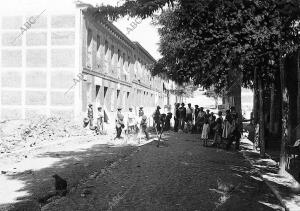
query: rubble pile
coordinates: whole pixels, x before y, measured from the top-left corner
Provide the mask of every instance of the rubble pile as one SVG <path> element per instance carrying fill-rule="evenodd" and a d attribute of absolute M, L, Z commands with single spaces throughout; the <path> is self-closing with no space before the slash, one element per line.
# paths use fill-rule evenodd
<path fill-rule="evenodd" d="M 16 149 L 28 146 L 32 147 L 39 144 L 43 142 L 51 141 L 66 137 L 86 135 L 89 131 L 82 127 L 82 122 L 77 122 L 69 120 L 64 119 L 60 117 L 49 117 L 51 118 L 44 117 L 40 117 L 33 120 L 13 120 L 9 121 L 1 122 L 0 127 L 0 134 L 1 138 L 0 147 L 0 153 L 8 152 L 13 149 Z"/>

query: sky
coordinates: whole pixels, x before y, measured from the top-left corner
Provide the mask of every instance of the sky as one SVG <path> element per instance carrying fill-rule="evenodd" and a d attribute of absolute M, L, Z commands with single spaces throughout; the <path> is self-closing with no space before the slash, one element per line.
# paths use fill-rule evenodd
<path fill-rule="evenodd" d="M 126 17 L 119 20 L 115 22 L 114 21 L 114 25 L 120 29 L 130 40 L 139 42 L 156 60 L 162 57 L 158 51 L 159 45 L 159 37 L 158 33 L 157 28 L 150 23 L 152 19 L 148 18 L 141 21 L 141 23 L 139 18 L 137 22 L 140 22 L 135 28 L 130 25 L 131 24 L 135 21 L 135 18 L 130 18 Z M 114 5 L 112 6 L 123 4 L 121 3 L 125 0 L 82 0 L 82 2 L 90 3 L 90 4 L 94 5 L 103 3 L 105 6 L 105 4 Z"/>

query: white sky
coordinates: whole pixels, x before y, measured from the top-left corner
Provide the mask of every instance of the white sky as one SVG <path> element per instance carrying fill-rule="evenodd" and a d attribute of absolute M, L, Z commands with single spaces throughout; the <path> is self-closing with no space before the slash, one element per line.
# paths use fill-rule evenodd
<path fill-rule="evenodd" d="M 136 19 L 134 18 L 123 18 L 114 23 L 123 33 L 128 35 L 127 36 L 130 40 L 139 42 L 155 59 L 159 59 L 161 56 L 159 52 L 158 53 L 159 44 L 158 46 L 159 40 L 159 36 L 156 27 L 150 24 L 151 18 L 148 18 L 144 20 L 134 28 L 129 25 Z M 115 5 L 120 4 L 124 1 L 122 0 L 82 0 L 82 2 L 90 3 L 90 4 L 94 5 L 103 3 L 104 4 Z M 134 29 L 131 31 L 127 34 L 128 30 L 128 28 Z M 140 18 L 139 21 L 137 22 L 140 22 Z"/>

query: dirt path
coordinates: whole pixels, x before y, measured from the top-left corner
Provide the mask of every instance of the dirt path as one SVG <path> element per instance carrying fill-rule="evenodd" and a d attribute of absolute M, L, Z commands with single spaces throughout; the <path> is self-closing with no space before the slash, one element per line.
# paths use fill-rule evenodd
<path fill-rule="evenodd" d="M 56 173 L 68 180 L 68 186 L 70 191 L 74 190 L 80 184 L 89 178 L 94 177 L 102 172 L 106 168 L 115 163 L 119 160 L 133 152 L 137 149 L 137 145 L 136 141 L 124 139 L 115 142 L 111 136 L 99 136 L 89 135 L 91 136 L 76 137 L 54 141 L 50 143 L 5 154 L 1 154 L 0 165 L 0 182 L 1 186 L 0 191 L 0 210 L 24 210 L 23 208 L 27 206 L 29 211 L 40 210 L 40 204 L 37 202 L 42 198 L 53 192 L 54 186 L 53 174 Z M 55 197 L 49 200 L 55 199 Z"/>
<path fill-rule="evenodd" d="M 60 163 L 56 163 L 55 167 L 63 177 L 67 179 L 70 185 L 70 191 L 66 197 L 52 199 L 42 206 L 41 210 L 46 211 L 101 210 L 147 210 L 151 211 L 162 210 L 281 210 L 279 203 L 254 171 L 239 153 L 203 147 L 198 139 L 198 135 L 180 134 L 171 133 L 164 136 L 165 142 L 161 147 L 157 148 L 155 142 L 139 147 L 110 147 L 103 145 L 86 149 L 81 152 L 74 152 L 62 153 L 66 160 Z M 32 185 L 38 181 L 32 181 L 27 184 L 25 189 L 31 191 L 34 196 L 41 195 L 45 189 L 51 189 L 50 181 L 46 182 L 39 181 L 38 185 Z M 38 179 L 40 173 L 49 171 L 49 169 L 43 169 L 34 173 Z M 37 205 L 32 202 L 31 207 L 35 206 L 40 209 Z"/>

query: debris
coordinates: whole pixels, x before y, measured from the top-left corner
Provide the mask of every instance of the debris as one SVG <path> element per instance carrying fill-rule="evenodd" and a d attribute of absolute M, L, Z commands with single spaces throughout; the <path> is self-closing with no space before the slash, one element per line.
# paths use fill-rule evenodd
<path fill-rule="evenodd" d="M 73 120 L 67 120 L 62 118 L 56 117 L 52 117 L 48 118 L 43 116 L 38 116 L 40 117 L 34 119 L 28 120 L 13 120 L 2 122 L 0 124 L 1 132 L 1 140 L 0 144 L 1 154 L 6 153 L 27 147 L 33 147 L 42 143 L 43 142 L 56 140 L 60 138 L 75 136 L 86 135 L 89 131 L 83 128 L 82 127 L 81 122 L 77 122 Z"/>
<path fill-rule="evenodd" d="M 1 171 L 1 174 L 6 174 L 8 172 L 4 171 Z"/>

